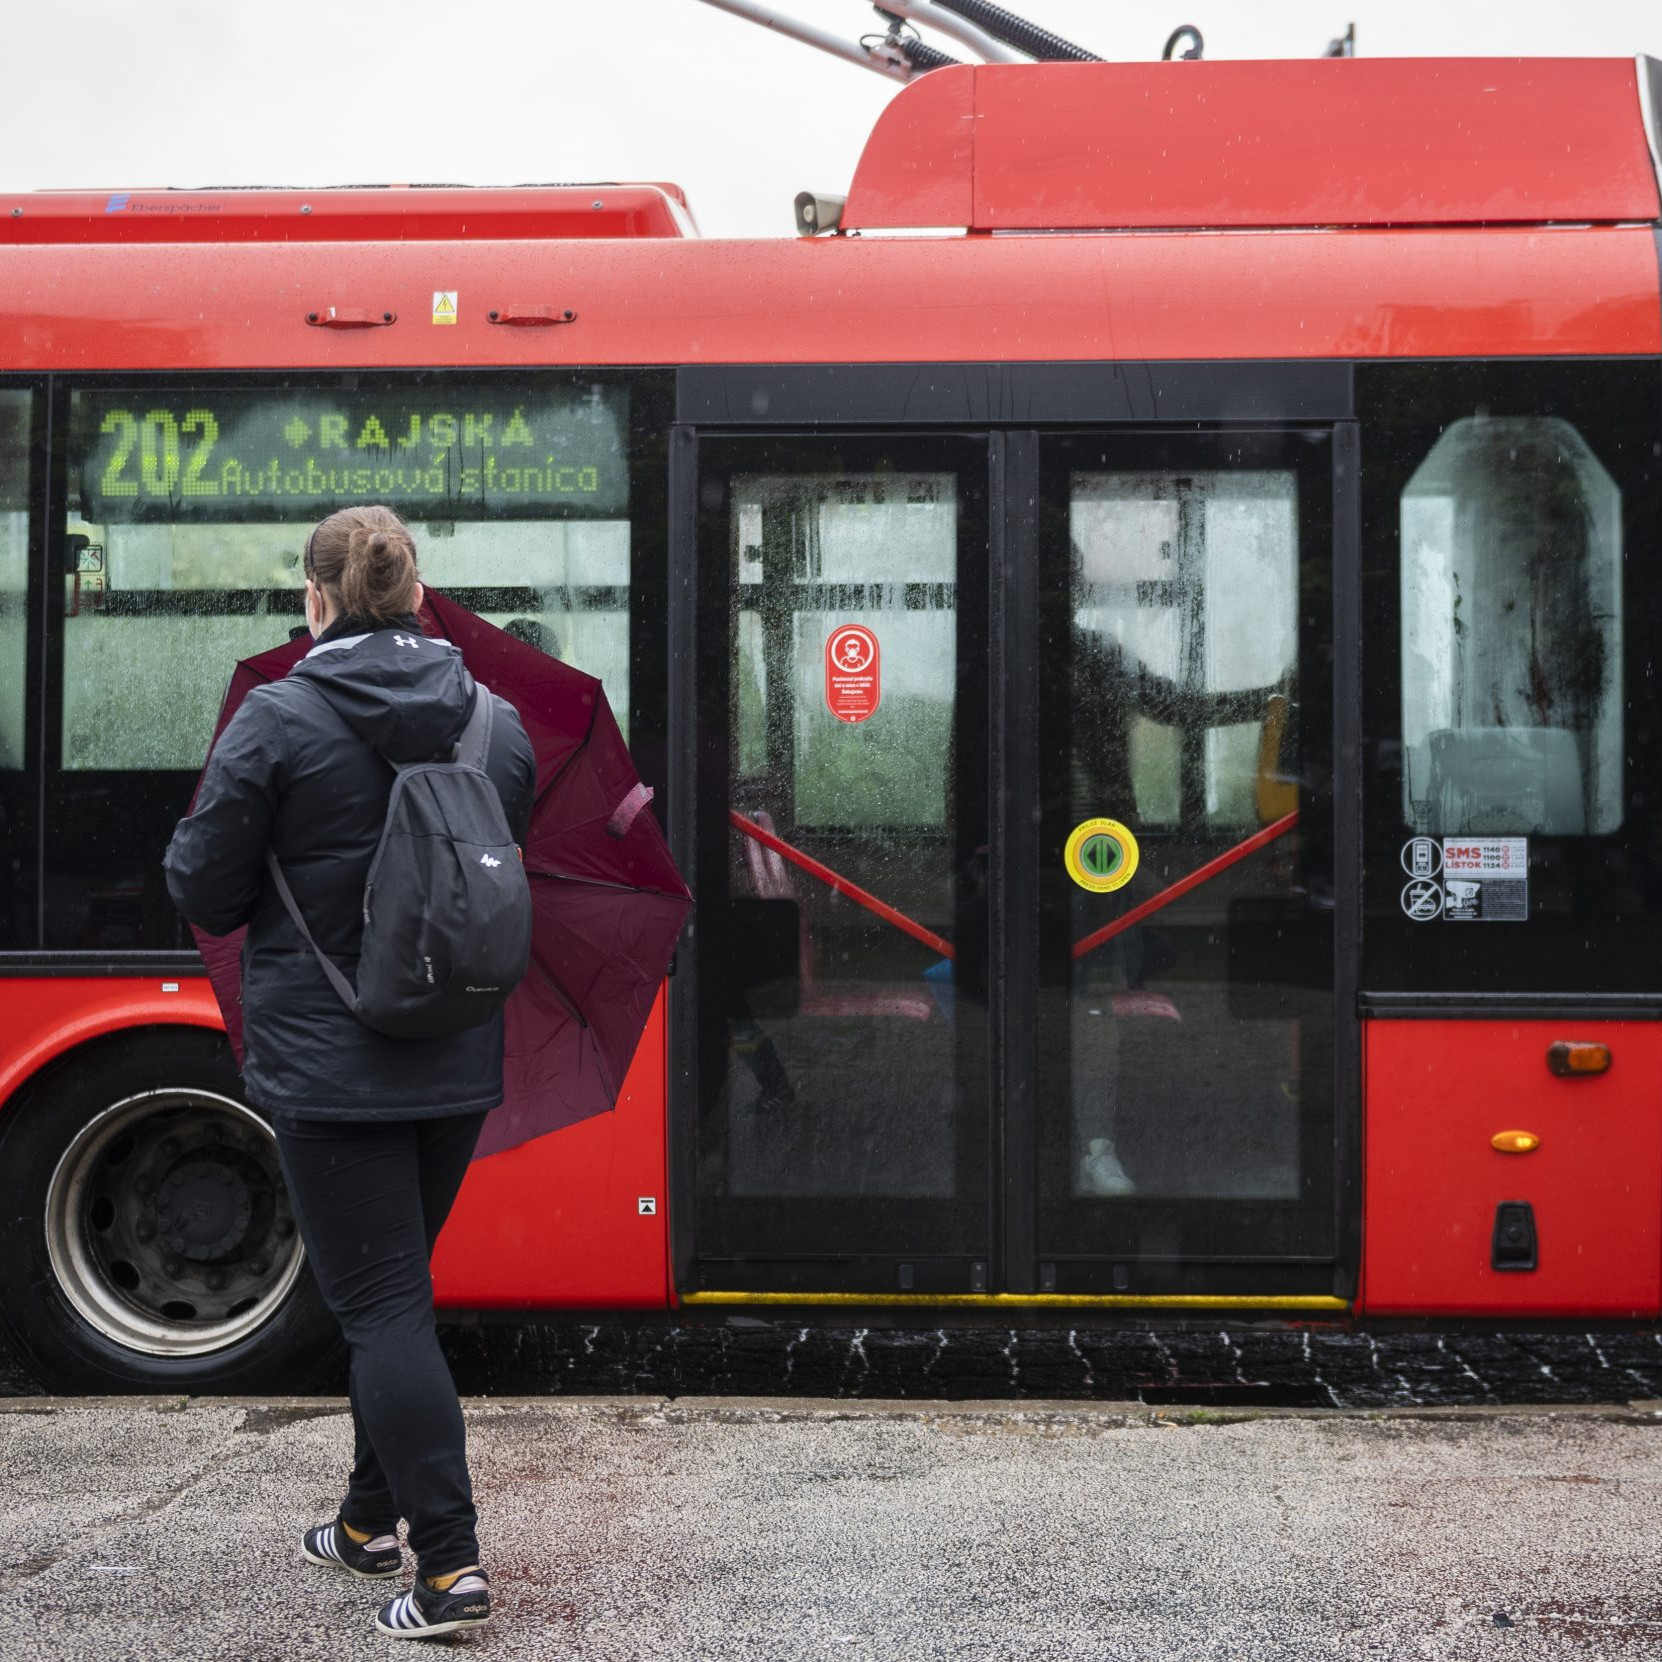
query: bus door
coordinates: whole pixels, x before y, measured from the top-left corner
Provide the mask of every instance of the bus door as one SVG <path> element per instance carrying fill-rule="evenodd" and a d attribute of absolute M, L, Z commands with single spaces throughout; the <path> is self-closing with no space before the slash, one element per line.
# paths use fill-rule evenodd
<path fill-rule="evenodd" d="M 809 1293 L 986 1292 L 991 1241 L 987 744 L 987 440 L 952 437 L 700 439 L 697 453 L 698 537 L 692 685 L 683 679 L 696 727 L 696 919 L 675 988 L 679 1010 L 694 1012 L 698 1080 L 681 1084 L 683 1109 L 696 1103 L 696 1128 L 682 1124 L 691 1158 L 679 1168 L 696 1206 L 696 1249 L 684 1287 Z"/>
<path fill-rule="evenodd" d="M 1035 1016 L 1037 1204 L 1032 1233 L 1040 1293 L 1331 1295 L 1336 1223 L 1332 649 L 1332 435 L 1323 430 L 1172 435 L 1121 431 L 1041 438 L 1038 613 L 1039 983 Z"/>
<path fill-rule="evenodd" d="M 697 910 L 675 987 L 677 1068 L 675 1250 L 681 1291 L 695 1297 L 1154 1297 L 1334 1299 L 1340 1145 L 1334 1007 L 1332 435 L 1302 431 L 689 438 L 685 523 L 696 521 L 696 593 L 672 631 L 683 645 L 678 743 L 694 783 L 677 794 L 681 847 L 692 847 Z"/>

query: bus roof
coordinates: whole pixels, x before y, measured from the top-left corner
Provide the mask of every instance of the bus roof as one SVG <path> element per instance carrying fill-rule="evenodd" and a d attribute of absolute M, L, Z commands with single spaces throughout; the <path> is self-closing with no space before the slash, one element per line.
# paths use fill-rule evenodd
<path fill-rule="evenodd" d="M 964 65 L 930 72 L 903 89 L 881 114 L 863 151 L 841 220 L 843 231 L 930 230 L 1013 232 L 1651 222 L 1662 214 L 1662 61 L 1639 59 L 1441 59 Z M 0 244 L 615 240 L 676 238 L 697 234 L 683 194 L 674 184 L 614 183 L 509 187 L 411 186 L 42 192 L 0 197 Z"/>
<path fill-rule="evenodd" d="M 675 184 L 576 184 L 509 187 L 395 186 L 294 189 L 131 190 L 54 192 L 0 195 L 0 243 L 355 242 L 471 239 L 552 241 L 633 238 L 672 238 L 697 234 L 682 191 Z"/>

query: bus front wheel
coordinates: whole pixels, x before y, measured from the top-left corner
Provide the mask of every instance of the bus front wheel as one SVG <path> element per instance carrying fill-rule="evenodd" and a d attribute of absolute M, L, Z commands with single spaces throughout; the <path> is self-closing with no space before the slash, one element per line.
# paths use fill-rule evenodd
<path fill-rule="evenodd" d="M 179 1030 L 110 1040 L 64 1061 L 0 1111 L 0 1259 L 9 1269 L 0 1291 L 0 1318 L 45 1389 L 66 1391 L 266 1392 L 314 1389 L 339 1379 L 341 1340 L 308 1272 L 268 1124 L 244 1102 L 228 1046 L 221 1035 Z"/>

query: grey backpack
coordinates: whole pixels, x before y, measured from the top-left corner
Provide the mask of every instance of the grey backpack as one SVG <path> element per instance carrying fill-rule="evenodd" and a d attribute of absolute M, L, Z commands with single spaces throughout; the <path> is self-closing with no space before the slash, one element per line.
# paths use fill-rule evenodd
<path fill-rule="evenodd" d="M 342 1001 L 366 1026 L 395 1038 L 445 1037 L 482 1024 L 499 1012 L 527 970 L 532 930 L 529 884 L 496 789 L 484 771 L 493 720 L 493 697 L 477 682 L 474 706 L 451 760 L 392 764 L 396 769 L 385 826 L 371 863 L 363 898 L 364 931 L 355 987 L 314 941 L 273 852 L 267 851 L 267 864 L 284 905 Z"/>

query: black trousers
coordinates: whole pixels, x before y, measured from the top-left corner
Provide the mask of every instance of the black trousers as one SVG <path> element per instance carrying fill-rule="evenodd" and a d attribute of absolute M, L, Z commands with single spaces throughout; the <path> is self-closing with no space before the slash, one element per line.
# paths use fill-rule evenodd
<path fill-rule="evenodd" d="M 452 1379 L 436 1338 L 429 1259 L 460 1186 L 486 1116 L 480 1113 L 449 1118 L 390 1122 L 287 1121 L 274 1127 L 284 1175 L 313 1273 L 351 1348 L 350 1394 L 355 1436 L 354 1466 L 339 1515 L 354 1528 L 375 1535 L 394 1532 L 401 1517 L 408 1522 L 408 1541 L 423 1574 L 442 1575 L 479 1562 L 474 1505 L 466 1458 L 464 1421 Z"/>

